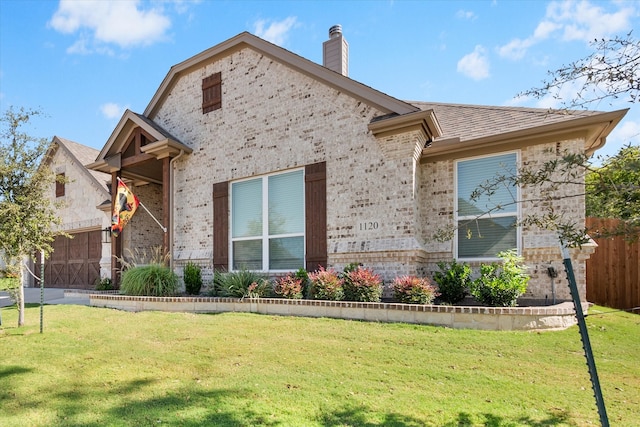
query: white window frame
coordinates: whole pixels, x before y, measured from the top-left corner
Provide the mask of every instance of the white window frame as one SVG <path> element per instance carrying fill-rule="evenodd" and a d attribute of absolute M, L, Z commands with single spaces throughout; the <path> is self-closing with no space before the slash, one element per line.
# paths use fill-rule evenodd
<path fill-rule="evenodd" d="M 304 268 L 306 263 L 306 228 L 304 224 L 306 224 L 305 193 L 305 172 L 304 168 L 296 168 L 263 175 L 256 176 L 235 180 L 230 183 L 229 212 L 229 245 L 228 249 L 229 259 L 229 266 L 231 271 L 237 271 L 234 267 L 235 262 L 234 258 L 233 243 L 239 241 L 261 240 L 262 244 L 262 268 L 256 271 L 267 273 L 271 272 L 276 273 L 292 271 L 290 269 L 284 270 L 269 270 L 269 239 L 293 237 L 303 237 L 303 263 L 302 268 Z M 268 189 L 268 181 L 270 177 L 298 171 L 302 171 L 302 176 L 303 196 L 301 200 L 303 211 L 303 231 L 299 233 L 290 233 L 269 235 L 269 223 L 268 204 L 269 200 Z M 262 213 L 262 236 L 239 237 L 235 238 L 233 236 L 233 184 L 241 182 L 251 181 L 261 179 L 262 191 L 262 201 L 261 205 Z"/>
<path fill-rule="evenodd" d="M 459 216 L 458 195 L 459 188 L 458 175 L 458 167 L 459 163 L 463 162 L 512 154 L 516 154 L 515 166 L 518 171 L 520 167 L 520 161 L 521 155 L 520 150 L 507 151 L 458 159 L 454 160 L 454 226 L 455 230 L 453 239 L 454 259 L 467 262 L 484 261 L 495 261 L 499 259 L 497 256 L 491 257 L 459 257 L 459 249 L 458 245 L 459 237 L 459 222 L 471 219 L 488 219 L 510 217 L 514 217 L 518 225 L 522 216 L 521 209 L 521 190 L 519 186 L 516 186 L 516 212 L 492 212 L 479 216 L 474 215 L 470 216 Z M 518 255 L 522 254 L 522 233 L 521 226 L 516 225 L 516 250 Z"/>

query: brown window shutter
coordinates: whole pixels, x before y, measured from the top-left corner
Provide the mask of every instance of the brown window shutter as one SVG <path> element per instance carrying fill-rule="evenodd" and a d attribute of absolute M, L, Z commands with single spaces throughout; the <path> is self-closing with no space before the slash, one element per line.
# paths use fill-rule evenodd
<path fill-rule="evenodd" d="M 221 71 L 203 79 L 202 84 L 202 105 L 203 115 L 211 111 L 221 108 Z"/>
<path fill-rule="evenodd" d="M 229 244 L 229 182 L 221 182 L 213 185 L 213 265 L 215 270 L 228 270 L 229 264 L 228 250 Z"/>
<path fill-rule="evenodd" d="M 306 269 L 309 271 L 315 271 L 320 266 L 327 268 L 327 229 L 326 206 L 326 162 L 322 162 L 305 166 L 305 210 L 306 224 L 305 228 L 306 250 Z"/>
<path fill-rule="evenodd" d="M 65 180 L 65 175 L 66 174 L 62 173 L 56 176 L 56 184 L 55 191 L 56 197 L 60 197 L 65 196 L 65 185 L 64 178 Z M 59 180 L 60 178 L 62 181 L 61 183 Z"/>

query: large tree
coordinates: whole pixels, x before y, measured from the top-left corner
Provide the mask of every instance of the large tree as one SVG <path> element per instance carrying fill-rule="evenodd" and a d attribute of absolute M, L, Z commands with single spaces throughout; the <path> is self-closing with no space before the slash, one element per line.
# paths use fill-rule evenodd
<path fill-rule="evenodd" d="M 47 151 L 48 143 L 46 139 L 33 137 L 23 130 L 35 117 L 43 115 L 40 111 L 22 108 L 16 109 L 10 107 L 0 118 L 0 254 L 4 259 L 7 268 L 18 274 L 20 279 L 17 295 L 18 314 L 18 326 L 24 325 L 24 297 L 23 284 L 26 272 L 24 260 L 36 253 L 49 254 L 52 249 L 51 244 L 56 234 L 55 225 L 61 223 L 56 213 L 56 207 L 46 195 L 56 177 L 43 160 Z"/>

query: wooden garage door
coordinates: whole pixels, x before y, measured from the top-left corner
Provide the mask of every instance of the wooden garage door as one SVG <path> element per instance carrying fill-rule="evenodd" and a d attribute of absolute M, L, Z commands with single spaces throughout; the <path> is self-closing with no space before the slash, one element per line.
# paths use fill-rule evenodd
<path fill-rule="evenodd" d="M 53 252 L 45 262 L 45 286 L 50 287 L 70 289 L 93 289 L 96 281 L 100 275 L 101 239 L 101 230 L 72 234 L 73 238 L 58 236 L 53 243 Z M 35 271 L 40 272 L 39 265 Z"/>

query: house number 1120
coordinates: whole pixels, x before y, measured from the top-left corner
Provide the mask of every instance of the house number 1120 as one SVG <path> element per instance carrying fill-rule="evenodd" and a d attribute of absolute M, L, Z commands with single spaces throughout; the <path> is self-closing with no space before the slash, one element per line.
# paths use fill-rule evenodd
<path fill-rule="evenodd" d="M 379 225 L 377 221 L 370 221 L 368 222 L 363 222 L 359 223 L 359 230 L 362 231 L 374 230 L 378 229 Z"/>

